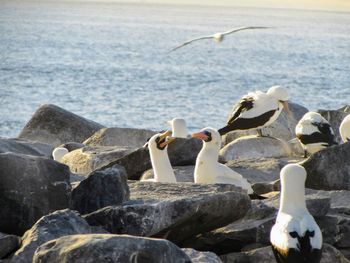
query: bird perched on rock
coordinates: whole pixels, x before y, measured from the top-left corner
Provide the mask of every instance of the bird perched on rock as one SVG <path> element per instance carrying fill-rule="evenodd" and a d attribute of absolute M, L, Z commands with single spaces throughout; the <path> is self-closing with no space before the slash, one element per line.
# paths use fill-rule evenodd
<path fill-rule="evenodd" d="M 350 141 L 350 115 L 347 115 L 343 120 L 339 128 L 339 131 L 342 139 L 344 143 Z"/>
<path fill-rule="evenodd" d="M 203 146 L 197 157 L 195 166 L 194 177 L 194 183 L 204 183 L 213 184 L 217 183 L 232 184 L 247 190 L 248 194 L 253 194 L 253 190 L 249 182 L 238 173 L 234 171 L 228 167 L 218 162 L 219 152 L 221 145 L 221 137 L 219 133 L 213 128 L 208 127 L 201 130 L 200 132 L 192 134 L 192 137 L 197 138 L 203 140 Z"/>
<path fill-rule="evenodd" d="M 53 150 L 52 155 L 53 159 L 58 162 L 62 162 L 61 161 L 64 155 L 68 153 L 69 152 L 67 148 L 63 147 L 57 147 Z"/>
<path fill-rule="evenodd" d="M 166 131 L 163 133 L 158 133 L 152 136 L 149 140 L 144 146 L 149 148 L 150 157 L 154 174 L 154 179 L 147 179 L 143 181 L 161 182 L 176 183 L 176 178 L 173 171 L 168 155 L 167 150 L 167 145 L 172 142 L 176 138 L 168 137 L 171 131 Z"/>
<path fill-rule="evenodd" d="M 296 126 L 295 130 L 296 136 L 299 140 L 303 147 L 305 152 L 304 157 L 306 157 L 308 153 L 313 154 L 327 147 L 337 144 L 332 127 L 330 126 L 329 122 L 318 113 L 314 112 L 308 112 L 301 119 Z"/>
<path fill-rule="evenodd" d="M 242 28 L 237 28 L 223 32 L 219 32 L 211 35 L 195 38 L 185 42 L 178 46 L 172 49 L 170 52 L 174 51 L 193 42 L 206 39 L 213 39 L 218 42 L 219 42 L 223 41 L 225 36 L 229 34 L 230 34 L 244 30 L 257 29 L 265 29 L 270 27 L 240 27 Z"/>
<path fill-rule="evenodd" d="M 286 89 L 279 86 L 273 86 L 265 93 L 260 91 L 252 92 L 242 97 L 240 101 L 235 105 L 226 126 L 218 130 L 221 136 L 231 131 L 241 130 L 258 129 L 258 136 L 263 136 L 260 128 L 270 125 L 277 119 L 283 108 L 289 111 L 288 104 L 288 93 Z"/>
<path fill-rule="evenodd" d="M 270 237 L 273 252 L 276 259 L 277 263 L 319 263 L 322 255 L 322 232 L 312 216 L 306 208 L 305 197 L 305 188 L 306 172 L 304 168 L 297 164 L 288 164 L 281 170 L 280 175 L 281 186 L 280 205 L 275 225 L 271 228 Z"/>
<path fill-rule="evenodd" d="M 188 133 L 187 130 L 186 121 L 183 119 L 179 118 L 175 118 L 167 122 L 170 126 L 171 124 L 172 130 L 172 137 L 181 138 L 187 138 Z"/>

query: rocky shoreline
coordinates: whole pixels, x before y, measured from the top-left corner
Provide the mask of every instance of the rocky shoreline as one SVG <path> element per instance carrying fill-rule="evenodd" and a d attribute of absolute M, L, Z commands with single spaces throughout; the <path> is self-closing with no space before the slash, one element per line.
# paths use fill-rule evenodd
<path fill-rule="evenodd" d="M 202 142 L 196 138 L 176 139 L 169 147 L 168 152 L 178 183 L 174 184 L 166 183 L 141 182 L 139 178 L 149 178 L 153 176 L 148 150 L 142 146 L 156 131 L 126 128 L 107 128 L 53 105 L 44 105 L 37 110 L 17 138 L 0 138 L 0 253 L 0 262 L 12 263 L 47 262 L 205 262 L 261 263 L 275 262 L 269 242 L 269 234 L 277 213 L 279 204 L 279 172 L 284 165 L 298 162 L 307 169 L 306 194 L 306 205 L 322 230 L 324 245 L 322 263 L 350 262 L 350 142 L 330 147 L 319 152 L 306 159 L 302 158 L 303 151 L 294 134 L 295 126 L 307 108 L 291 102 L 291 115 L 282 113 L 276 122 L 264 131 L 272 137 L 257 138 L 249 132 L 234 132 L 224 136 L 219 160 L 245 177 L 251 183 L 255 193 L 266 196 L 265 200 L 251 200 L 245 191 L 232 185 L 193 184 L 193 173 L 196 157 L 202 146 Z M 319 111 L 333 126 L 338 143 L 340 139 L 338 128 L 344 117 L 350 113 L 350 107 L 346 106 L 338 110 Z M 51 155 L 54 148 L 63 144 L 69 150 L 60 163 L 53 160 Z"/>

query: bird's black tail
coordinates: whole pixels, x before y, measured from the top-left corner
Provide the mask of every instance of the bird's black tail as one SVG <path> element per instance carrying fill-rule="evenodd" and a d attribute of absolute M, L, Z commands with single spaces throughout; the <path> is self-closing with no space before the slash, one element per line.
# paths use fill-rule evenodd
<path fill-rule="evenodd" d="M 229 132 L 233 130 L 231 126 L 228 125 L 218 130 L 219 134 L 222 136 Z"/>

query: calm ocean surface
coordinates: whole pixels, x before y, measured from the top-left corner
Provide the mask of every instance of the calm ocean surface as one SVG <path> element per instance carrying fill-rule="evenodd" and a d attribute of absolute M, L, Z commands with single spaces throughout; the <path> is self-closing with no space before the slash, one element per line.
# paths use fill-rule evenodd
<path fill-rule="evenodd" d="M 278 84 L 287 87 L 291 95 L 291 100 L 312 109 L 334 109 L 350 103 L 350 13 L 295 11 L 266 9 L 115 4 L 111 3 L 53 3 L 0 1 L 0 136 L 12 137 L 17 135 L 34 112 L 41 104 L 52 103 L 107 126 L 166 129 L 165 121 L 174 117 L 186 118 L 190 131 L 208 126 L 221 128 L 233 103 L 246 92 L 258 89 L 266 90 L 270 86 Z M 243 26 L 273 26 L 273 29 L 244 31 L 229 36 L 220 44 L 210 41 L 197 42 L 169 54 L 167 52 L 176 45 L 193 37 L 209 34 Z"/>

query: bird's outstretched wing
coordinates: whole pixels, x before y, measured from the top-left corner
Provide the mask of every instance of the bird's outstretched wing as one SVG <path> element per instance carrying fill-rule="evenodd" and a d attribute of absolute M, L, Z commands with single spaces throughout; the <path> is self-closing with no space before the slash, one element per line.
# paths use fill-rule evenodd
<path fill-rule="evenodd" d="M 271 27 L 243 27 L 239 28 L 233 29 L 222 33 L 220 34 L 225 35 L 233 33 L 244 30 L 257 29 L 266 29 Z"/>
<path fill-rule="evenodd" d="M 176 47 L 169 51 L 171 52 L 176 50 L 193 42 L 196 41 L 200 40 L 213 38 L 213 35 L 209 35 L 211 36 L 206 36 L 200 37 L 187 41 Z"/>

